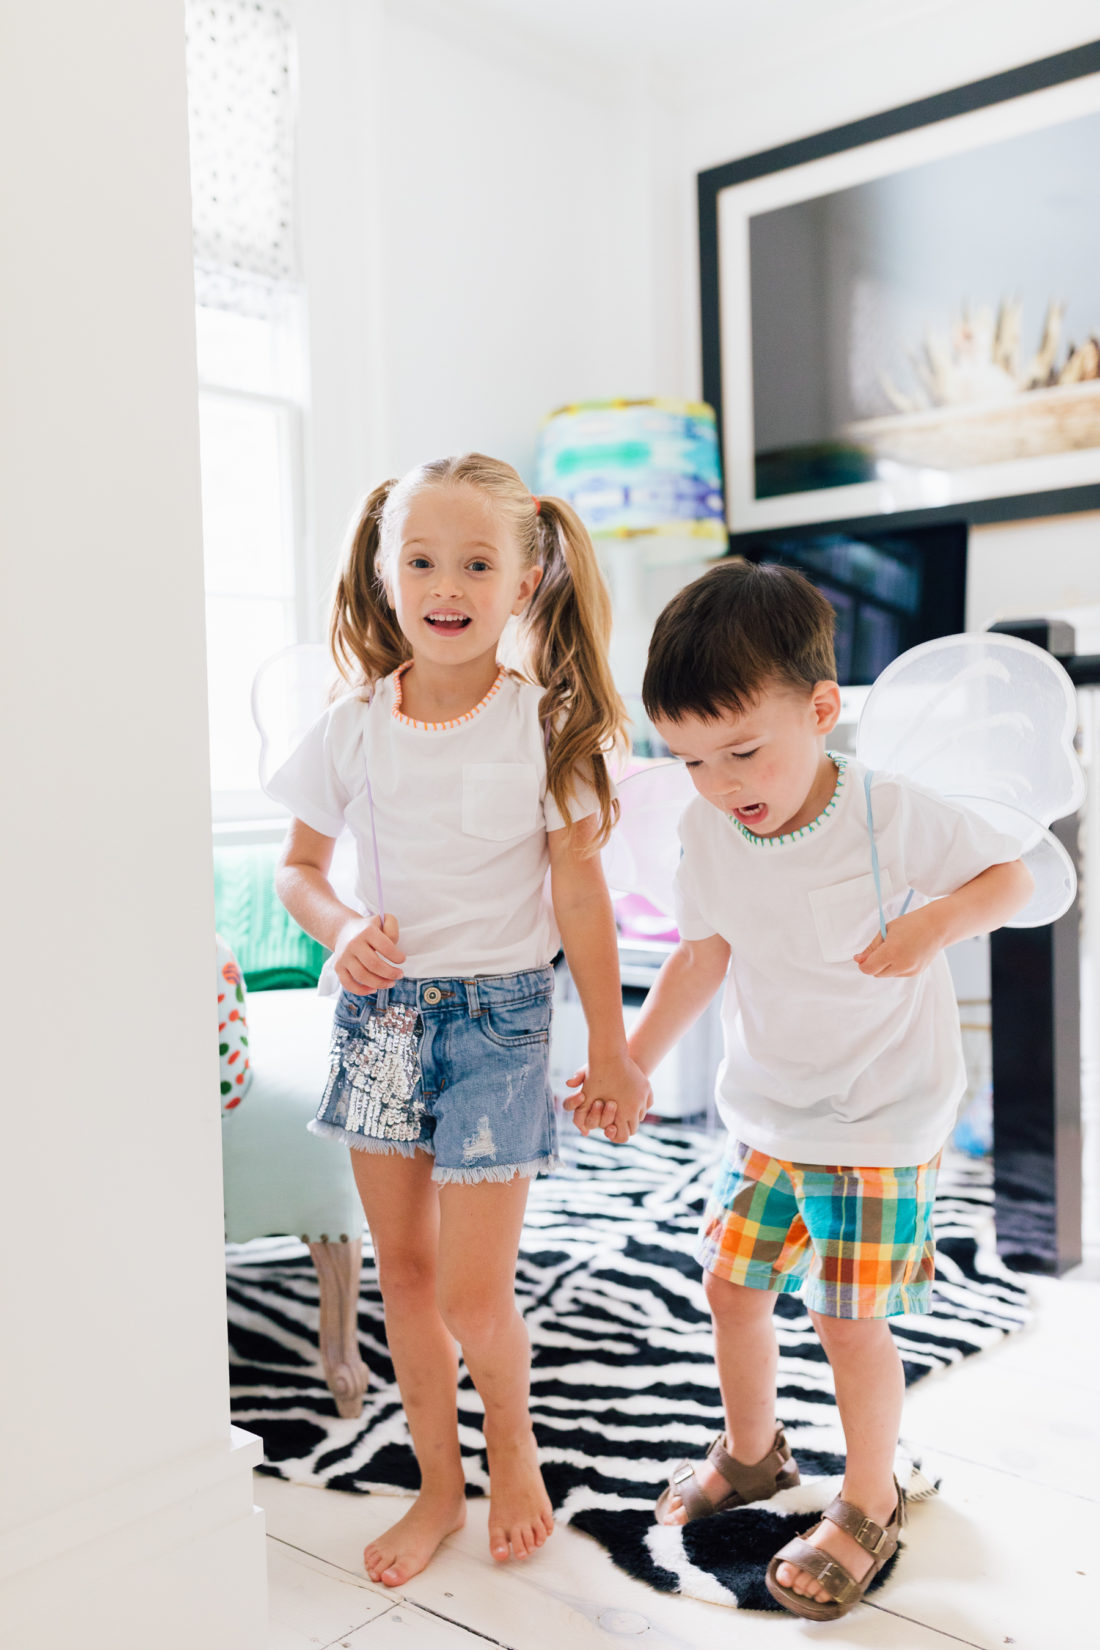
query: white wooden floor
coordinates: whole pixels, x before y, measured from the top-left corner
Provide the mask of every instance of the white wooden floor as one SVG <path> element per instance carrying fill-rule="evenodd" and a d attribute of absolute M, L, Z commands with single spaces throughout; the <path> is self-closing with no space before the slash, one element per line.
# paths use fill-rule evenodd
<path fill-rule="evenodd" d="M 906 1550 L 887 1588 L 840 1623 L 825 1626 L 658 1594 L 620 1573 L 593 1540 L 560 1527 L 540 1555 L 501 1569 L 487 1556 L 485 1500 L 470 1502 L 468 1524 L 398 1596 L 368 1582 L 360 1566 L 363 1543 L 397 1517 L 402 1499 L 307 1489 L 257 1475 L 256 1498 L 267 1513 L 272 1650 L 471 1650 L 488 1645 L 518 1650 L 609 1650 L 616 1644 L 645 1646 L 647 1650 L 715 1650 L 716 1645 L 781 1647 L 816 1639 L 833 1649 L 944 1650 L 959 1644 L 990 1650 L 1080 1650 L 1100 1642 L 1100 1563 L 1100 1264 L 1095 1260 L 1063 1280 L 1034 1279 L 1035 1323 L 1003 1345 L 923 1383 L 908 1399 L 903 1434 L 924 1450 L 926 1470 L 943 1478 L 941 1496 L 913 1508 Z"/>

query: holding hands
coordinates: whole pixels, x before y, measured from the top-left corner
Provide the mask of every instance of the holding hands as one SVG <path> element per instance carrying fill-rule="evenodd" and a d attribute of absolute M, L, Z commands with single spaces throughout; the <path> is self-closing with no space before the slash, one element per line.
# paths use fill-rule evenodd
<path fill-rule="evenodd" d="M 648 1077 L 624 1051 L 619 1056 L 591 1059 L 587 1068 L 576 1073 L 568 1081 L 568 1086 L 576 1091 L 563 1100 L 564 1109 L 573 1113 L 574 1123 L 585 1137 L 594 1129 L 602 1129 L 607 1139 L 615 1143 L 623 1143 L 636 1133 L 651 1105 L 652 1092 Z"/>
<path fill-rule="evenodd" d="M 348 921 L 340 931 L 333 953 L 334 970 L 341 985 L 352 994 L 363 995 L 391 985 L 401 976 L 406 955 L 398 946 L 399 929 L 396 917 L 389 913 L 383 918 L 376 914 L 367 919 L 359 915 Z"/>

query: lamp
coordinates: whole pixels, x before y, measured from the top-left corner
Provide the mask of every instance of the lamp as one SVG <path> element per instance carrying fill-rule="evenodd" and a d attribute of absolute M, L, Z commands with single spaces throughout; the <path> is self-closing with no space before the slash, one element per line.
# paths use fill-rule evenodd
<path fill-rule="evenodd" d="M 549 415 L 541 428 L 536 455 L 536 491 L 564 498 L 575 509 L 591 534 L 612 593 L 615 622 L 610 654 L 615 681 L 627 699 L 638 699 L 652 624 L 664 603 L 727 548 L 716 419 L 713 409 L 702 403 L 655 398 L 587 401 L 564 406 Z M 635 728 L 641 735 L 645 720 L 638 715 Z"/>

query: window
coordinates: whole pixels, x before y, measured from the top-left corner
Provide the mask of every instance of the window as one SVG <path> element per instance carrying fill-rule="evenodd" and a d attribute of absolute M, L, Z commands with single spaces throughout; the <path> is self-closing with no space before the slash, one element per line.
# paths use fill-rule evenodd
<path fill-rule="evenodd" d="M 258 790 L 259 743 L 250 715 L 250 685 L 256 669 L 268 655 L 304 636 L 307 627 L 302 462 L 305 385 L 304 300 L 297 277 L 293 230 L 294 34 L 287 0 L 185 0 L 194 238 L 212 789 L 216 819 L 248 818 L 275 811 Z"/>

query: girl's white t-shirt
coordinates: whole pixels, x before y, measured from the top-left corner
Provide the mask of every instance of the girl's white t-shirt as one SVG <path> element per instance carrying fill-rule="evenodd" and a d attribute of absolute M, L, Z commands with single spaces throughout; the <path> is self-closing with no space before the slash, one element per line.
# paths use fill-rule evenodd
<path fill-rule="evenodd" d="M 731 1134 L 750 1147 L 786 1161 L 889 1167 L 925 1163 L 941 1149 L 951 1131 L 966 1084 L 958 1012 L 948 963 L 942 951 L 927 970 L 908 979 L 864 976 L 852 958 L 878 933 L 879 915 L 871 863 L 863 765 L 851 760 L 842 773 L 834 802 L 813 826 L 797 836 L 749 841 L 730 818 L 701 797 L 694 798 L 679 822 L 683 853 L 676 878 L 678 927 L 687 941 L 720 934 L 732 948 L 722 1007 L 725 1050 L 717 1081 L 717 1106 Z M 1019 858 L 1019 844 L 958 805 L 895 775 L 875 773 L 870 786 L 886 921 L 899 915 L 909 889 L 916 890 L 910 910 L 959 888 L 991 865 Z"/>
<path fill-rule="evenodd" d="M 546 833 L 566 824 L 547 789 L 545 736 L 538 712 L 542 689 L 503 670 L 487 697 L 461 718 L 447 723 L 419 723 L 400 711 L 399 673 L 380 682 L 369 701 L 357 690 L 332 703 L 268 782 L 265 790 L 311 828 L 334 839 L 348 826 L 356 842 L 356 896 L 368 912 L 379 911 L 366 780 L 370 776 L 385 910 L 397 916 L 406 977 L 458 978 L 524 971 L 547 965 L 561 946 L 547 884 L 549 857 Z M 580 819 L 596 811 L 596 796 L 588 787 L 576 785 L 572 817 Z"/>

